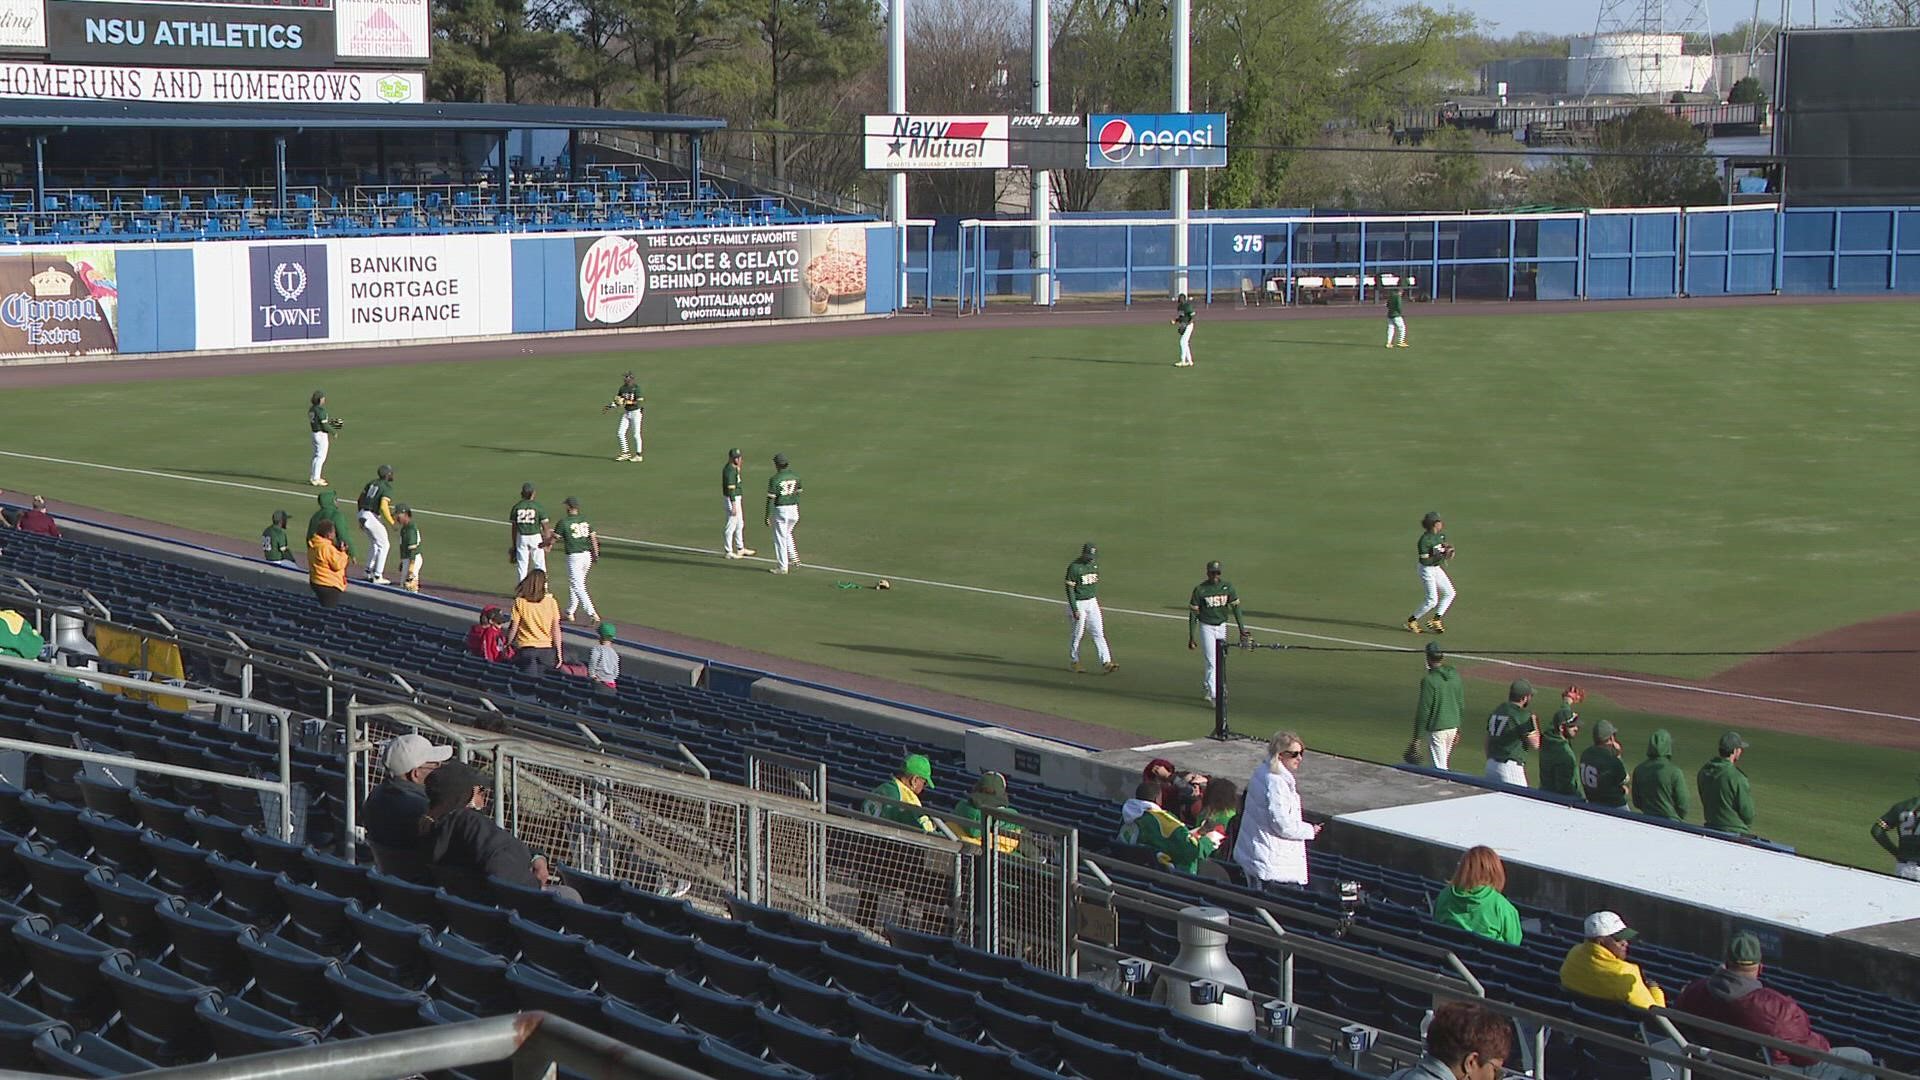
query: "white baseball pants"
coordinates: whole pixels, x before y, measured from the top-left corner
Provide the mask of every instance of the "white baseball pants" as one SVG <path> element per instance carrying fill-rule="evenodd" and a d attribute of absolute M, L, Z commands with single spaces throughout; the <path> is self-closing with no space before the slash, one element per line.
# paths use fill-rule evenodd
<path fill-rule="evenodd" d="M 776 560 L 779 568 L 783 570 L 800 563 L 795 536 L 795 531 L 799 517 L 799 507 L 795 505 L 773 507 L 772 517 Z"/>
<path fill-rule="evenodd" d="M 1101 664 L 1111 663 L 1109 647 L 1105 636 L 1103 614 L 1097 599 L 1074 600 L 1074 616 L 1070 650 L 1070 658 L 1073 663 L 1078 663 L 1083 635 L 1091 633 L 1097 653 Z"/>
<path fill-rule="evenodd" d="M 516 572 L 516 584 L 527 576 L 530 569 L 546 570 L 546 553 L 540 546 L 542 538 L 540 532 L 531 534 L 517 534 L 515 542 Z"/>
<path fill-rule="evenodd" d="M 1387 334 L 1387 345 L 1393 345 L 1396 341 L 1396 331 L 1398 342 L 1404 344 L 1406 340 L 1406 324 L 1403 316 L 1393 316 L 1388 319 Z"/>
<path fill-rule="evenodd" d="M 591 552 L 579 552 L 566 554 L 569 589 L 569 603 L 565 614 L 570 620 L 578 607 L 584 606 L 589 618 L 598 621 L 598 615 L 587 589 L 587 578 L 593 559 Z"/>
<path fill-rule="evenodd" d="M 744 521 L 741 496 L 725 497 L 725 530 L 723 540 L 723 550 L 729 554 L 745 549 L 744 536 Z"/>
<path fill-rule="evenodd" d="M 1523 763 L 1501 760 L 1489 760 L 1486 764 L 1484 776 L 1487 778 L 1520 787 L 1527 787 L 1528 783 Z"/>
<path fill-rule="evenodd" d="M 1193 331 L 1193 324 L 1189 323 L 1178 332 L 1179 354 L 1179 363 L 1186 365 L 1192 365 L 1192 357 L 1190 347 L 1190 341 Z"/>
<path fill-rule="evenodd" d="M 417 584 L 420 578 L 424 563 L 424 556 L 416 555 L 409 559 L 404 560 L 400 566 L 401 578 L 403 582 L 412 581 Z"/>
<path fill-rule="evenodd" d="M 1409 618 L 1416 619 L 1424 617 L 1430 613 L 1443 618 L 1456 597 L 1455 589 L 1444 567 L 1420 565 L 1418 569 L 1424 592 L 1424 603 Z"/>
<path fill-rule="evenodd" d="M 1450 754 L 1457 742 L 1459 730 L 1455 728 L 1429 732 L 1427 739 L 1427 752 L 1430 765 L 1438 769 L 1450 769 Z"/>
<path fill-rule="evenodd" d="M 1212 625 L 1202 623 L 1197 625 L 1198 648 L 1203 652 L 1205 661 L 1203 691 L 1209 700 L 1214 699 L 1216 675 L 1216 642 L 1226 641 L 1227 629 L 1226 624 Z"/>
<path fill-rule="evenodd" d="M 329 453 L 330 437 L 327 432 L 312 432 L 312 454 L 309 483 L 316 486 L 323 478 L 323 468 Z"/>
<path fill-rule="evenodd" d="M 626 412 L 620 417 L 617 427 L 617 436 L 621 452 L 629 452 L 629 430 L 631 433 L 632 453 L 638 454 L 642 452 L 642 437 L 643 409 Z"/>
<path fill-rule="evenodd" d="M 1897 865 L 1897 876 L 1903 879 L 1915 881 L 1920 881 L 1920 863 L 1902 862 Z"/>
<path fill-rule="evenodd" d="M 369 539 L 371 545 L 366 568 L 368 577 L 384 577 L 384 569 L 390 550 L 390 539 L 384 524 L 374 511 L 361 510 L 358 515 L 359 526 Z"/>

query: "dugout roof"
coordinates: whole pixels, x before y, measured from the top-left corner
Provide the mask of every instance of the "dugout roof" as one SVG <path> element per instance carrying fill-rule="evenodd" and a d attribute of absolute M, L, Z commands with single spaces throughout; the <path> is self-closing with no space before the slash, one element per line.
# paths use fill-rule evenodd
<path fill-rule="evenodd" d="M 699 135 L 725 129 L 726 121 L 720 118 L 590 108 L 474 103 L 335 105 L 196 104 L 171 102 L 19 99 L 0 101 L 0 129 L 132 128 L 235 129 L 292 132 L 303 130 L 497 132 L 523 129 L 620 130 Z"/>

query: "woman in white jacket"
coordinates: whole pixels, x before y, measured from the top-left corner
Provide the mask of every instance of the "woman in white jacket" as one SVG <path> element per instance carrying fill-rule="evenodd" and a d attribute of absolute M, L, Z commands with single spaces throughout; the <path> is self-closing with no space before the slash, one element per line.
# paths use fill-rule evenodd
<path fill-rule="evenodd" d="M 1276 733 L 1269 742 L 1267 758 L 1253 772 L 1246 795 L 1246 804 L 1233 857 L 1253 882 L 1264 885 L 1277 883 L 1305 885 L 1309 878 L 1305 843 L 1317 837 L 1321 827 L 1303 821 L 1296 780 L 1305 752 L 1303 741 L 1295 733 L 1284 731 Z"/>

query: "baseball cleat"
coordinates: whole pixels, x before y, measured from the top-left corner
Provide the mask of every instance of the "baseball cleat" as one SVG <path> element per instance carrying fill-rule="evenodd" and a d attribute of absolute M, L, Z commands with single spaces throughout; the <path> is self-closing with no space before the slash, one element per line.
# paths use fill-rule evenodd
<path fill-rule="evenodd" d="M 775 567 L 768 570 L 769 574 L 784 575 L 788 573 L 788 569 L 781 567 Z"/>
<path fill-rule="evenodd" d="M 644 460 L 641 454 L 636 453 L 631 456 L 629 460 L 635 463 L 639 463 Z"/>
<path fill-rule="evenodd" d="M 1104 674 L 1111 674 L 1117 671 L 1120 666 L 1116 663 L 1110 661 L 1103 664 Z"/>
<path fill-rule="evenodd" d="M 724 558 L 731 560 L 737 560 L 742 557 L 738 552 L 728 551 L 724 553 Z"/>
<path fill-rule="evenodd" d="M 623 462 L 629 460 L 632 456 L 630 452 L 626 451 L 623 451 L 618 454 L 614 460 L 618 462 Z"/>
<path fill-rule="evenodd" d="M 1081 664 L 1077 661 L 1072 661 L 1070 664 L 1070 671 L 1077 674 L 1085 672 Z"/>
<path fill-rule="evenodd" d="M 1385 344 L 1385 348 L 1391 349 L 1396 346 L 1391 342 Z"/>
<path fill-rule="evenodd" d="M 756 553 L 755 549 L 741 548 L 738 552 L 738 557 L 749 557 L 755 555 Z"/>
<path fill-rule="evenodd" d="M 1410 344 L 1405 341 L 1401 341 L 1397 347 L 1402 348 L 1410 348 Z"/>
<path fill-rule="evenodd" d="M 1436 634 L 1444 634 L 1446 630 L 1440 617 L 1433 617 L 1428 620 L 1427 625 L 1430 630 Z"/>
<path fill-rule="evenodd" d="M 420 589 L 420 583 L 416 580 L 408 580 L 402 584 L 406 591 L 417 593 Z"/>
<path fill-rule="evenodd" d="M 380 585 L 388 585 L 392 582 L 383 576 L 377 575 L 372 575 L 365 578 L 369 584 Z"/>
<path fill-rule="evenodd" d="M 1417 634 L 1424 633 L 1419 621 L 1415 618 L 1411 617 L 1406 620 L 1405 626 L 1407 630 L 1413 633 Z"/>

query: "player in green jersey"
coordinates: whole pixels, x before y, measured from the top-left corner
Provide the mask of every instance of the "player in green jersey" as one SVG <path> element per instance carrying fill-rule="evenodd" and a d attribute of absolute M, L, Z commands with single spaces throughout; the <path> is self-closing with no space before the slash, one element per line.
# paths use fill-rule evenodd
<path fill-rule="evenodd" d="M 1103 614 L 1097 596 L 1100 575 L 1096 560 L 1097 548 L 1091 541 L 1083 544 L 1081 553 L 1068 566 L 1065 577 L 1065 590 L 1067 602 L 1067 616 L 1073 627 L 1070 644 L 1070 669 L 1075 672 L 1083 671 L 1079 659 L 1080 644 L 1085 633 L 1092 634 L 1098 656 L 1105 672 L 1111 674 L 1118 666 L 1113 662 L 1104 630 Z"/>
<path fill-rule="evenodd" d="M 390 465 L 380 465 L 377 470 L 376 478 L 365 486 L 357 499 L 357 521 L 363 533 L 368 537 L 371 547 L 368 557 L 365 577 L 369 583 L 383 585 L 390 583 L 384 576 L 384 567 L 390 551 L 390 540 L 387 527 L 396 523 L 392 512 L 394 471 Z"/>
<path fill-rule="evenodd" d="M 615 460 L 642 462 L 642 429 L 644 414 L 644 396 L 633 372 L 629 371 L 623 374 L 623 382 L 603 411 L 619 411 L 620 415 L 617 430 L 620 452 Z M 632 450 L 627 449 L 629 432 L 632 440 Z"/>
<path fill-rule="evenodd" d="M 516 565 L 516 582 L 525 580 L 529 569 L 546 570 L 546 550 L 552 545 L 551 521 L 543 507 L 534 499 L 535 485 L 529 482 L 522 485 L 519 501 L 511 505 L 509 517 L 510 542 L 509 559 Z"/>
<path fill-rule="evenodd" d="M 742 483 L 741 469 L 742 451 L 736 447 L 728 450 L 728 457 L 722 472 L 722 488 L 725 516 L 725 527 L 723 542 L 725 558 L 736 559 L 755 555 L 755 551 L 745 546 L 741 487 Z"/>
<path fill-rule="evenodd" d="M 1423 603 L 1406 621 L 1407 630 L 1417 634 L 1423 632 L 1421 618 L 1432 613 L 1425 626 L 1435 633 L 1445 633 L 1443 618 L 1456 598 L 1455 590 L 1445 566 L 1455 552 L 1444 531 L 1444 521 L 1438 512 L 1431 511 L 1425 514 L 1422 521 L 1423 531 L 1416 544 L 1417 565 L 1425 596 Z"/>
<path fill-rule="evenodd" d="M 1579 764 L 1574 747 L 1581 727 L 1580 715 L 1570 709 L 1563 709 L 1554 716 L 1542 738 L 1539 755 L 1539 790 L 1576 799 L 1583 799 L 1583 794 L 1579 779 Z"/>
<path fill-rule="evenodd" d="M 1384 291 L 1387 313 L 1387 335 L 1386 348 L 1393 348 L 1396 344 L 1396 331 L 1398 336 L 1397 345 L 1402 348 L 1408 348 L 1406 325 L 1402 310 L 1403 296 L 1401 287 L 1397 285 L 1387 286 Z"/>
<path fill-rule="evenodd" d="M 299 566 L 291 554 L 289 538 L 286 529 L 290 516 L 286 510 L 276 510 L 272 516 L 270 525 L 260 534 L 264 561 L 278 566 L 298 570 Z"/>
<path fill-rule="evenodd" d="M 323 390 L 315 390 L 310 397 L 309 422 L 312 440 L 312 456 L 309 480 L 309 486 L 326 487 L 329 483 L 323 476 L 323 468 L 329 452 L 331 435 L 344 425 L 345 420 L 330 417 L 325 406 L 326 396 Z"/>
<path fill-rule="evenodd" d="M 1897 803 L 1876 821 L 1871 830 L 1874 840 L 1897 859 L 1896 872 L 1903 879 L 1920 881 L 1920 796 Z"/>
<path fill-rule="evenodd" d="M 1616 724 L 1602 719 L 1595 725 L 1592 745 L 1582 753 L 1580 761 L 1580 781 L 1584 796 L 1590 804 L 1623 809 L 1628 806 L 1630 778 L 1622 757 L 1623 752 Z"/>
<path fill-rule="evenodd" d="M 1487 727 L 1485 774 L 1487 778 L 1520 787 L 1528 785 L 1524 763 L 1525 753 L 1540 749 L 1542 738 L 1536 715 L 1528 711 L 1533 695 L 1533 688 L 1527 680 L 1519 679 L 1510 684 L 1508 701 L 1495 709 L 1489 716 Z"/>
<path fill-rule="evenodd" d="M 1179 347 L 1179 356 L 1174 366 L 1193 366 L 1190 344 L 1195 316 L 1194 306 L 1188 294 L 1182 293 L 1177 297 L 1176 316 L 1170 321 L 1176 328 Z"/>
<path fill-rule="evenodd" d="M 799 499 L 803 491 L 800 479 L 790 468 L 789 461 L 784 453 L 777 453 L 772 460 L 776 472 L 768 481 L 765 524 L 773 530 L 777 565 L 769 571 L 775 574 L 787 574 L 790 568 L 801 565 L 794 534 L 799 518 Z"/>
<path fill-rule="evenodd" d="M 420 530 L 413 518 L 413 512 L 410 505 L 402 503 L 394 507 L 393 515 L 398 527 L 398 549 L 403 588 L 410 592 L 419 592 L 421 572 L 423 567 L 422 540 Z"/>
<path fill-rule="evenodd" d="M 584 516 L 581 504 L 576 497 L 569 496 L 564 499 L 565 514 L 556 529 L 566 557 L 569 586 L 569 602 L 566 612 L 566 620 L 574 622 L 577 609 L 584 606 L 586 623 L 597 624 L 601 620 L 587 589 L 587 575 L 599 556 L 599 538 L 592 525 Z"/>
<path fill-rule="evenodd" d="M 1216 644 L 1225 641 L 1226 633 L 1225 625 L 1229 614 L 1238 628 L 1242 643 L 1252 640 L 1242 615 L 1240 600 L 1232 584 L 1224 580 L 1222 564 L 1216 560 L 1206 563 L 1204 580 L 1192 590 L 1189 602 L 1189 650 L 1203 647 L 1205 658 L 1204 695 L 1210 703 L 1215 701 L 1216 685 Z"/>

